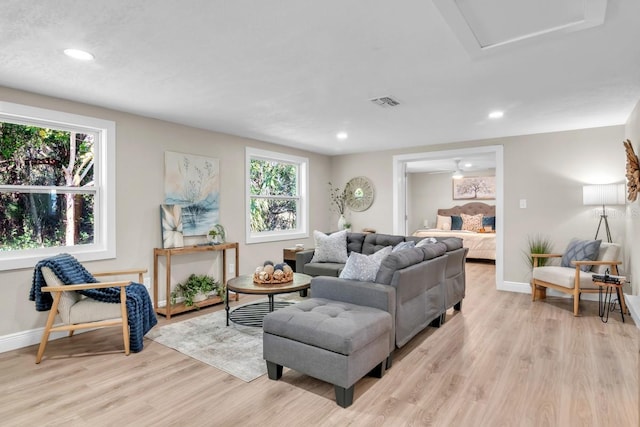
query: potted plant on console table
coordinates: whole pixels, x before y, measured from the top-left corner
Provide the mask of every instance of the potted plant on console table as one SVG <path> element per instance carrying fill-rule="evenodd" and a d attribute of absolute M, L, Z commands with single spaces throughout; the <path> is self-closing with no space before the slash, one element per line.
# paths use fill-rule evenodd
<path fill-rule="evenodd" d="M 176 304 L 177 297 L 182 297 L 185 306 L 190 307 L 194 306 L 196 303 L 207 299 L 212 293 L 224 300 L 225 294 L 223 286 L 212 277 L 207 275 L 201 275 L 191 274 L 185 282 L 177 284 L 170 296 L 170 301 L 172 305 Z"/>

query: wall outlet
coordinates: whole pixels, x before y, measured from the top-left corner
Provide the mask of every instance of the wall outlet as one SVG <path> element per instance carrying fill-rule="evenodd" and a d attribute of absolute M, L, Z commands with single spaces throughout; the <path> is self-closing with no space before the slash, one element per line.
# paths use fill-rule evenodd
<path fill-rule="evenodd" d="M 525 199 L 520 199 L 519 204 L 520 208 L 524 209 L 527 208 L 527 200 Z"/>
<path fill-rule="evenodd" d="M 145 283 L 143 283 L 147 290 L 147 291 L 151 292 L 150 277 L 144 277 L 143 282 Z"/>
<path fill-rule="evenodd" d="M 233 276 L 235 276 L 235 265 L 234 263 L 230 263 L 228 266 L 228 275 Z"/>

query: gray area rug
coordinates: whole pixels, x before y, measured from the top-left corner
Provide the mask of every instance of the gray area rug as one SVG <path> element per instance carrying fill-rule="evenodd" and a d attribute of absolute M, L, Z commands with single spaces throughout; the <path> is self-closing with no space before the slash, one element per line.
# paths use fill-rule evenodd
<path fill-rule="evenodd" d="M 213 313 L 197 316 L 187 320 L 159 327 L 154 328 L 145 336 L 161 344 L 176 350 L 195 359 L 224 371 L 246 382 L 250 382 L 266 373 L 266 364 L 262 357 L 262 328 L 237 325 L 231 321 L 227 328 L 225 311 L 221 310 Z M 275 300 L 284 300 L 293 302 L 298 298 L 296 294 L 278 296 Z"/>

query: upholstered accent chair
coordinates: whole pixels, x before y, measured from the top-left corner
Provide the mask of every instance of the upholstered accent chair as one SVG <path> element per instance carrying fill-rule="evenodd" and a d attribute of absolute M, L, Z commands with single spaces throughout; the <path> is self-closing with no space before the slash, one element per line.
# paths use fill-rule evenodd
<path fill-rule="evenodd" d="M 599 293 L 599 286 L 594 283 L 592 278 L 593 274 L 603 274 L 608 270 L 610 275 L 618 275 L 617 266 L 621 264 L 620 258 L 621 248 L 619 244 L 601 242 L 595 259 L 571 259 L 567 260 L 571 266 L 551 265 L 539 266 L 539 259 L 562 258 L 564 254 L 531 254 L 533 261 L 533 268 L 531 284 L 532 290 L 532 301 L 545 298 L 547 287 L 573 296 L 573 316 L 579 316 L 579 301 L 581 293 Z M 567 250 L 572 250 L 572 245 L 570 244 Z M 563 259 L 567 259 L 566 252 Z"/>
<path fill-rule="evenodd" d="M 41 362 L 51 332 L 62 331 L 68 331 L 71 338 L 75 330 L 81 329 L 105 327 L 122 327 L 124 351 L 127 356 L 130 352 L 130 341 L 125 288 L 133 283 L 132 281 L 117 281 L 77 284 L 64 284 L 50 267 L 42 267 L 41 270 L 46 286 L 41 287 L 41 291 L 51 293 L 53 297 L 53 301 L 36 357 L 36 364 Z M 76 292 L 82 290 L 111 288 L 113 287 L 120 288 L 120 304 L 108 303 L 85 297 Z M 143 283 L 143 274 L 148 270 L 127 270 L 98 273 L 93 273 L 93 277 L 108 276 L 123 276 L 137 274 L 139 283 Z M 63 323 L 55 326 L 53 325 L 57 314 Z"/>

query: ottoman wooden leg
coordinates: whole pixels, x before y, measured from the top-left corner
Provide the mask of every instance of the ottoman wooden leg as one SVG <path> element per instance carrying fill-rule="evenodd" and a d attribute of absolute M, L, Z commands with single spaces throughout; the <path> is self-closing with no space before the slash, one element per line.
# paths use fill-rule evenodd
<path fill-rule="evenodd" d="M 272 362 L 266 361 L 268 374 L 269 379 L 276 380 L 280 379 L 282 376 L 283 370 L 283 366 Z"/>
<path fill-rule="evenodd" d="M 353 402 L 355 384 L 348 388 L 344 388 L 336 385 L 334 385 L 336 398 L 336 403 L 340 406 L 344 408 L 350 406 Z"/>

